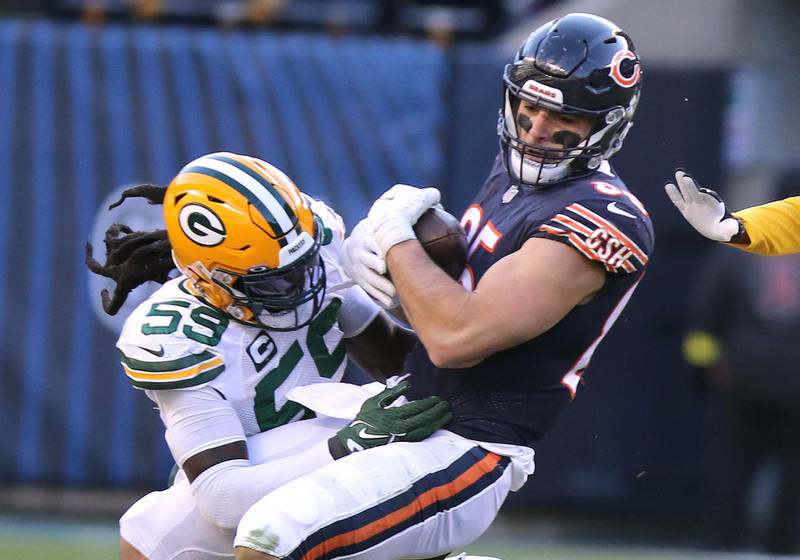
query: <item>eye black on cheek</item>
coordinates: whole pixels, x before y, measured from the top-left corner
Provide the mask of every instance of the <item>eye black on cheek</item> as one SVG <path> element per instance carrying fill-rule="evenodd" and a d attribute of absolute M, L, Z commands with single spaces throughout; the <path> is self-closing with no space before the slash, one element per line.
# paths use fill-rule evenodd
<path fill-rule="evenodd" d="M 528 133 L 532 127 L 532 121 L 527 115 L 523 114 L 519 114 L 517 117 L 517 124 Z"/>
<path fill-rule="evenodd" d="M 575 147 L 581 142 L 581 137 L 577 134 L 571 131 L 563 130 L 558 130 L 552 136 L 552 141 L 563 146 L 566 149 L 570 149 Z"/>

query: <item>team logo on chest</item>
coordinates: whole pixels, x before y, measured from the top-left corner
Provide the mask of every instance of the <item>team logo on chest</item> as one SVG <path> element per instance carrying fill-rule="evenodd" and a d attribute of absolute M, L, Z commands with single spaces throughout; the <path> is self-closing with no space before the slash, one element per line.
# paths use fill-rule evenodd
<path fill-rule="evenodd" d="M 504 193 L 502 196 L 501 201 L 502 204 L 507 204 L 518 194 L 519 190 L 518 186 L 516 184 L 512 184 Z"/>
<path fill-rule="evenodd" d="M 210 209 L 202 205 L 201 204 L 188 204 L 180 210 L 179 217 L 179 222 L 181 229 L 186 236 L 194 242 L 201 246 L 212 247 L 218 245 L 224 241 L 226 236 L 226 230 L 224 225 L 220 218 Z"/>

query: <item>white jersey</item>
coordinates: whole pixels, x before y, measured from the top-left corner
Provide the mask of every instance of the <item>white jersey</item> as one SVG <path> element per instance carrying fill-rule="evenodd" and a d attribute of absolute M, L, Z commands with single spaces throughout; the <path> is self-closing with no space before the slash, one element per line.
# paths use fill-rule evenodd
<path fill-rule="evenodd" d="M 308 409 L 286 399 L 287 392 L 295 387 L 315 383 L 341 381 L 346 364 L 346 352 L 337 320 L 344 309 L 354 310 L 350 302 L 342 309 L 344 298 L 358 299 L 358 307 L 369 301 L 352 288 L 336 290 L 349 284 L 338 263 L 338 256 L 344 234 L 342 220 L 322 203 L 311 200 L 313 212 L 322 219 L 325 228 L 324 243 L 320 250 L 326 271 L 327 287 L 321 310 L 311 323 L 295 331 L 277 332 L 236 322 L 219 310 L 211 307 L 185 289 L 186 278 L 182 276 L 168 282 L 134 310 L 128 318 L 117 343 L 124 371 L 134 386 L 144 390 L 159 405 L 161 417 L 167 429 L 167 438 L 176 460 L 180 463 L 194 452 L 248 436 L 312 415 Z M 241 426 L 227 428 L 220 426 L 201 433 L 198 415 L 209 417 L 217 412 L 218 404 L 187 400 L 186 391 L 208 394 L 211 389 L 223 398 L 225 407 L 232 408 Z M 365 315 L 371 320 L 375 313 Z"/>

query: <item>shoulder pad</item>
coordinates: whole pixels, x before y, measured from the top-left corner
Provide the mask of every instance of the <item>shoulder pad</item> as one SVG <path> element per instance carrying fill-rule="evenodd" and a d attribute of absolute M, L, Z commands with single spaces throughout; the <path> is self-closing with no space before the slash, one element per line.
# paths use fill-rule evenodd
<path fill-rule="evenodd" d="M 325 203 L 305 194 L 304 196 L 308 202 L 310 208 L 315 215 L 319 217 L 326 230 L 330 231 L 333 241 L 343 241 L 345 233 L 345 227 L 344 222 L 340 215 Z M 331 239 L 326 235 L 326 244 L 330 243 Z"/>
<path fill-rule="evenodd" d="M 647 265 L 653 245 L 652 230 L 649 217 L 632 204 L 619 198 L 596 198 L 570 204 L 539 226 L 537 235 L 554 239 L 572 246 L 591 260 L 601 263 L 609 273 L 631 273 L 641 270 Z"/>
<path fill-rule="evenodd" d="M 190 296 L 183 299 L 152 297 L 141 304 L 127 319 L 117 343 L 123 369 L 135 387 L 146 389 L 172 389 L 197 385 L 208 382 L 224 371 L 224 359 L 214 349 L 228 325 L 228 318 L 220 312 L 202 304 Z"/>

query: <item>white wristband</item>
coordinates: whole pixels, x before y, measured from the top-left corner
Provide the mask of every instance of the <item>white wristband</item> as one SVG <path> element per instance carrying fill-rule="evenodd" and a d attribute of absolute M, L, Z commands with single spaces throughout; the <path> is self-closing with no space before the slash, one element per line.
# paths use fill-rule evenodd
<path fill-rule="evenodd" d="M 348 289 L 344 292 L 342 305 L 338 312 L 337 316 L 340 330 L 345 338 L 349 338 L 359 335 L 374 319 L 380 311 L 379 307 L 366 293 L 360 286 L 356 285 Z"/>

